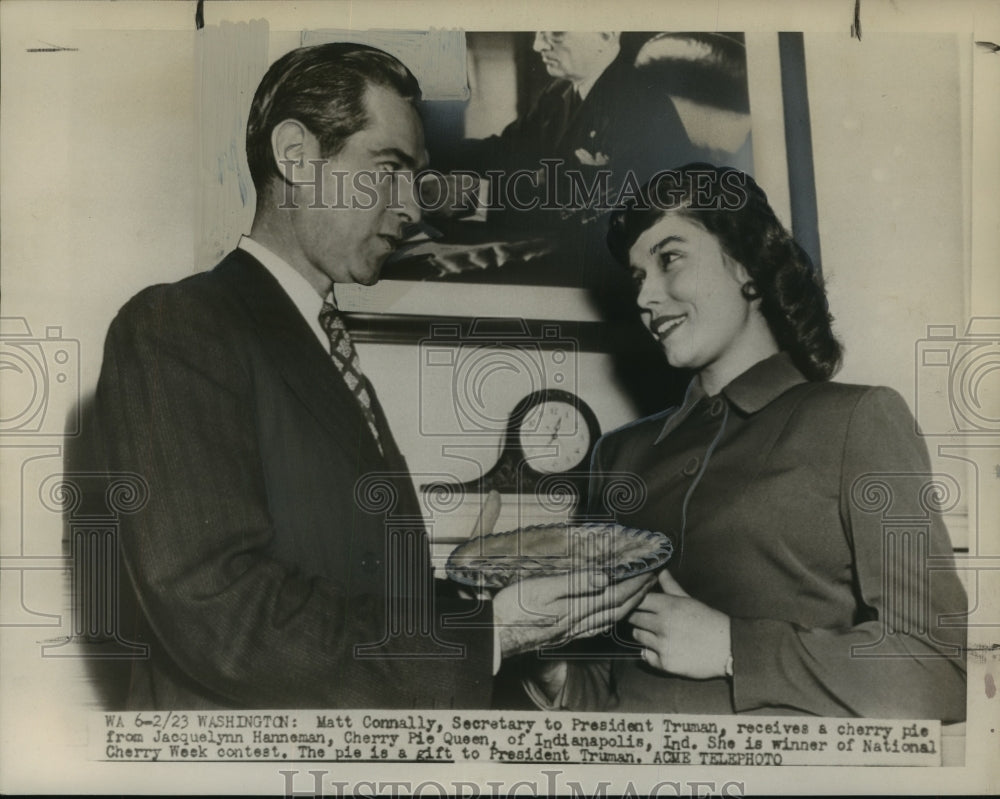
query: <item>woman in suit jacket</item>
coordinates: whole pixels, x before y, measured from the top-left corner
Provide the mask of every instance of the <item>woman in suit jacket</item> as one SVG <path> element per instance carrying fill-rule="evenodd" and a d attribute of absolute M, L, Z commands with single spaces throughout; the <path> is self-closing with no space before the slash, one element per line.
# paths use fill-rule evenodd
<path fill-rule="evenodd" d="M 950 542 L 934 499 L 927 452 L 904 400 L 892 389 L 829 382 L 841 359 L 822 283 L 806 255 L 783 228 L 755 181 L 736 170 L 695 163 L 645 187 L 641 201 L 613 216 L 608 240 L 615 257 L 631 270 L 643 319 L 673 365 L 695 374 L 681 405 L 614 431 L 600 441 L 594 453 L 589 510 L 606 515 L 605 498 L 615 495 L 617 474 L 633 473 L 642 479 L 643 493 L 614 514 L 621 524 L 668 533 L 675 552 L 659 580 L 661 590 L 650 593 L 632 615 L 613 658 L 581 665 L 553 664 L 529 692 L 546 707 L 650 712 L 804 714 L 961 720 L 965 715 L 964 617 L 967 599 L 955 573 Z M 882 512 L 891 504 L 892 517 L 907 519 L 903 525 L 885 524 Z"/>

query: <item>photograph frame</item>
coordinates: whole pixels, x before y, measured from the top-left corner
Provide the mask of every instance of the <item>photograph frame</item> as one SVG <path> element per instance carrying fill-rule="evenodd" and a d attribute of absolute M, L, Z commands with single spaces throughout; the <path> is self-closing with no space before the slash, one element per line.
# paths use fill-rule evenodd
<path fill-rule="evenodd" d="M 606 321 L 588 289 L 569 286 L 531 285 L 528 293 L 520 283 L 407 279 L 383 279 L 376 286 L 337 285 L 337 301 L 357 342 L 364 344 L 418 344 L 433 326 L 456 324 L 468 326 L 478 317 L 522 319 L 532 331 L 549 321 L 560 321 L 579 336 L 581 351 L 611 351 L 602 327 Z M 802 32 L 744 33 L 754 173 L 779 216 L 822 271 Z M 196 249 L 205 268 L 213 264 L 236 240 L 246 221 L 252 193 L 236 127 L 210 124 L 201 144 L 203 164 L 225 164 L 224 168 L 200 171 L 202 219 Z M 265 63 L 277 55 L 265 22 L 258 20 L 238 26 L 223 26 L 222 34 L 202 41 L 201 118 L 234 120 L 244 118 L 249 105 L 246 88 L 232 86 L 234 70 L 209 71 L 224 58 L 237 58 L 245 68 L 235 71 L 247 82 L 251 64 Z M 446 67 L 431 75 L 431 97 L 452 104 L 469 90 L 451 74 L 465 62 L 464 42 L 455 41 L 461 30 L 396 31 L 389 29 L 357 30 L 304 28 L 297 37 L 300 46 L 341 39 L 382 46 L 414 61 L 420 76 L 419 49 L 431 46 L 444 50 Z M 455 316 L 453 308 L 474 308 L 471 314 Z M 214 75 L 227 82 L 224 86 L 208 85 Z"/>

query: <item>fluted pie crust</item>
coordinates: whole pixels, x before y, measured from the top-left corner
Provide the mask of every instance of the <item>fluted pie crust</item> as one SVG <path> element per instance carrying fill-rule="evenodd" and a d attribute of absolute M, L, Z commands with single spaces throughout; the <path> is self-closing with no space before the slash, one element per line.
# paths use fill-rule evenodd
<path fill-rule="evenodd" d="M 498 589 L 524 579 L 573 572 L 604 571 L 614 582 L 664 566 L 672 553 L 672 543 L 661 533 L 632 528 L 613 523 L 560 523 L 531 526 L 471 539 L 455 549 L 449 558 L 446 567 L 447 574 L 454 581 L 469 586 Z"/>

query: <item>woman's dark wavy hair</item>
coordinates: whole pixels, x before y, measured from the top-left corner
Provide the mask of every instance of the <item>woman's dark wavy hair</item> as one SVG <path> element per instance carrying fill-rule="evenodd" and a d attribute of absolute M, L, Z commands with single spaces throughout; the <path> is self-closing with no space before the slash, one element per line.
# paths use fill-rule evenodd
<path fill-rule="evenodd" d="M 760 309 L 780 349 L 787 352 L 801 372 L 811 381 L 829 380 L 840 367 L 843 349 L 833 333 L 823 281 L 808 256 L 777 219 L 764 193 L 750 176 L 734 168 L 695 163 L 656 174 L 641 190 L 638 198 L 612 214 L 607 241 L 613 256 L 625 266 L 629 265 L 628 252 L 641 234 L 669 212 L 695 222 L 716 237 L 724 252 L 744 267 L 752 279 L 742 287 L 746 300 L 760 299 Z"/>

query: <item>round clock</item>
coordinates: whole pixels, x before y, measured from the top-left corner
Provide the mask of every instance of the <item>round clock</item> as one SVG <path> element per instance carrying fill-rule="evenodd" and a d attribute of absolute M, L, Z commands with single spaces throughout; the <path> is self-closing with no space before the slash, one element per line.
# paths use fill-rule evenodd
<path fill-rule="evenodd" d="M 588 418 L 589 409 L 578 397 L 563 391 L 551 389 L 533 393 L 523 400 L 512 415 L 512 422 L 522 456 L 527 467 L 541 474 L 568 472 L 588 467 L 591 450 L 600 431 L 594 418 Z"/>
<path fill-rule="evenodd" d="M 586 486 L 591 454 L 601 432 L 597 417 L 589 406 L 577 395 L 561 389 L 544 389 L 530 393 L 516 404 L 508 419 L 499 457 L 494 465 L 480 478 L 452 486 L 475 492 L 499 491 L 503 493 L 530 493 L 535 491 L 549 475 L 560 474 L 578 491 Z M 427 484 L 420 487 L 425 491 L 448 488 L 450 484 Z"/>

